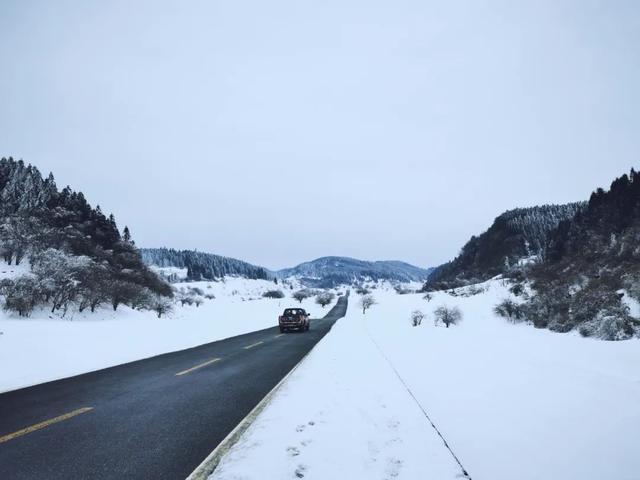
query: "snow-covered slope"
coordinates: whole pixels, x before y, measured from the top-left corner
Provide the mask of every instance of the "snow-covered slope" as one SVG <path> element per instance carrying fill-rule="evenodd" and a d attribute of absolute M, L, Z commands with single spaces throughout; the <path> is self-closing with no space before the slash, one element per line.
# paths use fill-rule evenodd
<path fill-rule="evenodd" d="M 326 287 L 342 284 L 349 284 L 369 280 L 390 280 L 402 282 L 423 281 L 427 279 L 431 271 L 430 269 L 424 269 L 399 261 L 377 261 L 371 262 L 345 257 L 330 256 L 303 263 L 295 267 L 274 272 L 280 278 L 295 277 L 307 284 L 315 286 Z"/>
<path fill-rule="evenodd" d="M 493 314 L 494 305 L 511 294 L 500 279 L 481 284 L 480 293 L 466 297 L 435 292 L 430 302 L 418 295 L 396 295 L 392 290 L 374 290 L 377 303 L 364 315 L 357 309 L 358 295 L 351 295 L 349 312 L 321 343 L 223 462 L 214 479 L 251 478 L 289 478 L 302 467 L 305 479 L 340 478 L 371 478 L 446 479 L 449 459 L 442 455 L 442 445 L 432 441 L 431 433 L 402 383 L 388 373 L 393 367 L 429 415 L 474 480 L 574 480 L 635 479 L 640 468 L 637 447 L 640 443 L 640 340 L 605 342 L 582 338 L 577 333 L 559 334 L 525 325 L 511 325 Z M 447 329 L 433 324 L 433 310 L 441 305 L 458 306 L 465 315 L 462 324 Z M 428 316 L 419 327 L 410 326 L 410 312 L 420 309 Z M 444 468 L 446 473 L 436 474 L 430 470 Z"/>
<path fill-rule="evenodd" d="M 240 276 L 251 279 L 268 279 L 273 278 L 267 269 L 239 260 L 214 254 L 188 250 L 178 250 L 166 248 L 142 248 L 140 251 L 142 259 L 148 266 L 161 268 L 160 272 L 171 279 L 176 279 L 171 274 L 171 269 L 176 268 L 184 271 L 184 278 L 191 280 L 210 280 L 222 278 L 229 275 Z"/>

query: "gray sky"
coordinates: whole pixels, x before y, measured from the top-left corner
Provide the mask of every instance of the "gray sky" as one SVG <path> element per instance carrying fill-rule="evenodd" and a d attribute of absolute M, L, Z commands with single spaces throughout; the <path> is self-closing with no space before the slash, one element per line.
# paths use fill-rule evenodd
<path fill-rule="evenodd" d="M 352 1 L 88 1 L 4 1 L 0 5 L 0 155 L 21 158 L 56 176 L 59 186 L 70 184 L 130 228 L 139 245 L 191 248 L 237 257 L 275 269 L 325 255 L 345 255 L 368 259 L 401 259 L 426 267 L 451 259 L 470 236 L 487 228 L 495 216 L 508 208 L 586 199 L 591 191 L 640 163 L 640 2 L 632 1 Z"/>

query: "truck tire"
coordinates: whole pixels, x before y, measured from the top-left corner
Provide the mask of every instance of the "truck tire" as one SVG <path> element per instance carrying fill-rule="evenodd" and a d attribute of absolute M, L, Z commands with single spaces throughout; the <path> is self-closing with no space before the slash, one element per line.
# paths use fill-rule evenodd
<path fill-rule="evenodd" d="M 278 328 L 280 329 L 280 333 L 285 333 L 285 329 L 282 327 Z"/>

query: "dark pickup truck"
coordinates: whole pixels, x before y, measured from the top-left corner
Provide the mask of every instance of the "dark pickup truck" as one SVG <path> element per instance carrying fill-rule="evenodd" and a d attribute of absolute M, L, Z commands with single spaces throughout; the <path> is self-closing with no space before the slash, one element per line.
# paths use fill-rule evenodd
<path fill-rule="evenodd" d="M 279 324 L 280 332 L 282 333 L 293 330 L 304 331 L 308 331 L 310 327 L 310 316 L 303 308 L 287 308 L 281 316 L 279 316 Z"/>

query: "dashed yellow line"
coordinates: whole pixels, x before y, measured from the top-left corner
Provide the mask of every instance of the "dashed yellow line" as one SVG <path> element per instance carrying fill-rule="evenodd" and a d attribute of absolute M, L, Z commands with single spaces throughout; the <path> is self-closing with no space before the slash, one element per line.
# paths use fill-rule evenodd
<path fill-rule="evenodd" d="M 264 343 L 263 341 L 260 341 L 253 344 L 243 347 L 245 349 L 250 349 Z"/>
<path fill-rule="evenodd" d="M 220 358 L 214 358 L 212 359 L 195 366 L 180 372 L 176 373 L 175 376 L 181 376 L 192 372 L 196 370 L 204 367 L 219 361 L 222 359 Z"/>
<path fill-rule="evenodd" d="M 93 410 L 93 407 L 84 407 L 59 416 L 33 425 L 4 436 L 0 437 L 0 444 L 14 439 L 27 434 L 41 429 L 76 416 Z"/>

